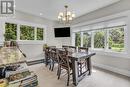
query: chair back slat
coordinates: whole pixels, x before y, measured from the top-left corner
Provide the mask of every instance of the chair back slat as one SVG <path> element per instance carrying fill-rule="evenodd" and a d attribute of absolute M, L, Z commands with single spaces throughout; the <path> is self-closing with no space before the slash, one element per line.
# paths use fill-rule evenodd
<path fill-rule="evenodd" d="M 88 48 L 84 47 L 79 47 L 78 50 L 80 52 L 84 52 L 88 53 Z"/>
<path fill-rule="evenodd" d="M 70 61 L 66 53 L 66 51 L 63 51 L 59 50 L 58 52 L 59 64 L 64 68 L 69 69 L 70 67 Z"/>

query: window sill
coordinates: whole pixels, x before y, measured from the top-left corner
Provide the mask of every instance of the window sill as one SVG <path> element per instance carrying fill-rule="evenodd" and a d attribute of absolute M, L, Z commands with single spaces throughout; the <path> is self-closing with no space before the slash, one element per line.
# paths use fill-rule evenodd
<path fill-rule="evenodd" d="M 35 44 L 33 45 L 40 44 L 44 44 L 45 42 L 46 41 L 38 40 L 19 40 L 17 41 L 19 45 L 20 43 L 21 45 L 24 44 L 30 45 L 28 44 L 32 45 Z"/>
<path fill-rule="evenodd" d="M 106 56 L 116 57 L 125 58 L 129 58 L 130 60 L 130 57 L 127 52 L 123 51 L 124 52 L 116 52 L 108 50 L 100 49 L 91 49 L 92 52 L 96 52 L 97 55 Z"/>

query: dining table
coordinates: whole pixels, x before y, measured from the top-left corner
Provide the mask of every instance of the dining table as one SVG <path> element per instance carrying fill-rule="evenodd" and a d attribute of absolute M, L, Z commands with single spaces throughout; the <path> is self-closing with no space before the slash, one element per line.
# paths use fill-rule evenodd
<path fill-rule="evenodd" d="M 92 73 L 92 68 L 91 57 L 95 55 L 96 55 L 96 53 L 88 51 L 89 52 L 82 52 L 72 51 L 71 49 L 67 49 L 68 53 L 68 57 L 69 57 L 72 63 L 72 73 L 73 83 L 76 87 L 80 81 L 87 75 L 85 74 L 91 75 Z M 87 61 L 87 69 L 83 74 L 79 75 L 78 71 L 79 73 L 79 69 L 78 62 L 83 61 L 81 60 L 85 61 L 83 60 Z M 56 48 L 57 50 L 66 51 L 66 49 L 62 48 Z M 46 65 L 48 65 L 49 61 L 45 56 L 46 60 L 45 58 L 46 62 Z M 51 50 L 51 47 L 50 48 Z"/>
<path fill-rule="evenodd" d="M 84 78 L 87 73 L 89 74 L 87 75 L 91 75 L 92 73 L 92 68 L 91 57 L 97 54 L 93 52 L 86 52 L 88 53 L 84 52 L 74 52 L 70 55 L 67 56 L 71 59 L 73 69 L 72 67 L 72 73 L 73 77 L 72 75 L 73 79 L 73 83 L 76 87 L 80 81 Z M 79 69 L 78 62 L 82 60 L 86 60 L 87 62 L 87 70 L 81 75 L 78 74 L 79 70 L 78 72 Z"/>

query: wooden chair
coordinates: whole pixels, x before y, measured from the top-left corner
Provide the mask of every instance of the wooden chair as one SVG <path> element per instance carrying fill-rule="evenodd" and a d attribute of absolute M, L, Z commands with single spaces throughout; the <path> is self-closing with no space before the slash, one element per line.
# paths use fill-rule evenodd
<path fill-rule="evenodd" d="M 79 68 L 79 75 L 82 75 L 83 74 L 83 70 L 84 68 L 87 72 L 87 60 L 80 60 L 80 62 L 78 62 Z M 88 48 L 83 47 L 79 47 L 78 50 L 80 52 L 84 52 L 88 53 Z"/>
<path fill-rule="evenodd" d="M 72 52 L 75 52 L 76 51 L 76 47 L 74 46 L 69 46 L 69 50 Z"/>
<path fill-rule="evenodd" d="M 50 49 L 51 48 L 47 47 L 45 49 L 45 65 L 47 66 L 49 62 L 50 58 Z"/>
<path fill-rule="evenodd" d="M 68 57 L 66 53 L 67 53 L 67 52 L 59 50 L 58 53 L 58 59 L 59 57 L 58 61 L 59 59 L 58 68 L 58 79 L 60 79 L 61 71 L 62 70 L 66 69 L 64 70 L 66 70 L 68 75 L 67 82 L 67 86 L 69 86 L 70 74 L 72 73 L 70 73 L 72 69 L 72 65 L 71 61 Z"/>
<path fill-rule="evenodd" d="M 50 65 L 52 72 L 55 64 L 56 63 L 58 63 L 57 53 L 58 55 L 57 50 L 56 48 L 51 48 L 50 54 L 51 64 Z"/>

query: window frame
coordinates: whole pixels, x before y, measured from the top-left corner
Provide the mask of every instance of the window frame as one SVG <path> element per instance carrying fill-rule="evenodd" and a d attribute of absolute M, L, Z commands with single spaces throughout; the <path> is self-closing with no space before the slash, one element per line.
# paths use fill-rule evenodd
<path fill-rule="evenodd" d="M 16 41 L 17 41 L 23 44 L 31 44 L 29 43 L 34 44 L 37 43 L 35 44 L 40 44 L 44 42 L 45 44 L 46 42 L 46 26 L 41 24 L 32 23 L 30 22 L 17 20 L 9 19 L 8 20 L 4 19 L 2 20 L 3 28 L 4 26 L 5 27 L 5 23 L 12 23 L 17 25 L 17 37 Z M 34 40 L 20 40 L 20 25 L 25 25 L 29 26 L 34 27 Z M 43 34 L 43 40 L 38 40 L 36 39 L 37 35 L 36 37 L 37 30 L 36 29 L 39 28 L 43 28 L 44 33 Z M 4 32 L 5 34 L 5 28 L 4 27 L 3 34 Z M 4 36 L 3 38 L 5 39 Z M 4 39 L 4 41 L 5 41 L 5 40 Z"/>
<path fill-rule="evenodd" d="M 82 33 L 84 33 L 84 32 L 91 32 L 91 47 L 90 48 L 91 51 L 95 51 L 95 52 L 117 53 L 117 54 L 126 54 L 127 53 L 126 45 L 127 45 L 127 40 L 126 39 L 127 38 L 127 25 L 123 25 L 123 26 L 121 25 L 122 27 L 124 27 L 124 50 L 120 52 L 115 51 L 111 50 L 108 48 L 109 47 L 108 41 L 109 42 L 109 32 L 111 29 L 106 29 L 107 27 L 105 28 L 105 27 L 100 29 L 94 29 L 94 30 L 84 30 L 84 31 L 77 31 Z M 106 46 L 104 48 L 94 48 L 94 35 L 95 35 L 95 32 L 100 31 L 100 30 L 104 30 L 104 31 L 106 34 L 105 34 L 104 39 L 105 39 L 104 45 Z M 83 47 L 83 43 L 81 39 L 81 47 Z M 83 35 L 80 35 L 82 39 L 83 38 Z M 73 32 L 73 34 L 76 34 L 77 32 Z M 113 28 L 118 26 L 113 26 Z M 73 35 L 73 36 L 76 36 L 76 35 Z M 74 38 L 75 39 L 75 37 Z M 119 25 L 120 26 L 120 25 Z M 74 40 L 73 40 L 74 41 Z M 75 43 L 75 42 L 74 43 Z"/>

